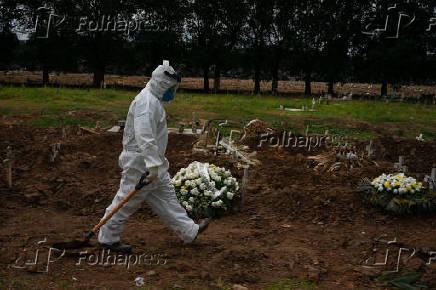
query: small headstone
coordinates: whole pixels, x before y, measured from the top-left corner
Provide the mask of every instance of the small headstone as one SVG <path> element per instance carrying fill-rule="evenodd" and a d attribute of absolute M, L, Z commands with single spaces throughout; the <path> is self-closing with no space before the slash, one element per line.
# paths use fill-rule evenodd
<path fill-rule="evenodd" d="M 315 98 L 313 98 L 312 103 L 312 109 L 313 111 L 316 103 Z"/>
<path fill-rule="evenodd" d="M 183 134 L 185 126 L 185 123 L 181 122 L 180 121 L 178 128 L 178 132 L 179 134 Z"/>
<path fill-rule="evenodd" d="M 66 129 L 64 126 L 62 129 L 62 138 L 65 139 L 67 138 L 67 134 Z"/>
<path fill-rule="evenodd" d="M 112 133 L 117 133 L 121 131 L 121 127 L 119 126 L 113 126 L 111 129 L 107 130 L 107 132 Z"/>
<path fill-rule="evenodd" d="M 307 125 L 305 133 L 305 136 L 308 136 L 309 129 L 309 125 Z"/>
<path fill-rule="evenodd" d="M 284 110 L 285 108 L 285 106 L 284 105 L 280 105 L 280 110 Z"/>

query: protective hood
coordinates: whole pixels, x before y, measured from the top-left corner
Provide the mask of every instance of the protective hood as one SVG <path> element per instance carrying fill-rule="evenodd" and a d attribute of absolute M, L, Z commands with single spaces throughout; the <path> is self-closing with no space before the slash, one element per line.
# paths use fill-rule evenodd
<path fill-rule="evenodd" d="M 176 87 L 180 81 L 180 77 L 175 71 L 169 64 L 169 61 L 164 60 L 162 65 L 160 65 L 152 72 L 152 76 L 149 82 L 147 83 L 146 88 L 156 97 L 161 101 L 164 94 L 168 89 Z"/>

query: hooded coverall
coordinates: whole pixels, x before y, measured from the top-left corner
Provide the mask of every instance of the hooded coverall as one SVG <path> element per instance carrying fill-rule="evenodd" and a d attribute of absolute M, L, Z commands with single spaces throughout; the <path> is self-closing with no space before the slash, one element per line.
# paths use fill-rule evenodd
<path fill-rule="evenodd" d="M 165 110 L 162 104 L 162 97 L 166 91 L 176 85 L 177 81 L 168 76 L 163 72 L 175 73 L 173 68 L 164 62 L 153 71 L 151 79 L 143 90 L 135 97 L 130 106 L 126 121 L 123 138 L 123 150 L 119 157 L 119 165 L 123 170 L 119 189 L 111 204 L 106 210 L 106 215 L 133 189 L 140 178 L 141 174 L 145 172 L 146 168 L 158 167 L 158 177 L 138 192 L 100 229 L 98 237 L 99 243 L 106 244 L 113 244 L 120 241 L 120 235 L 130 215 L 137 211 L 143 201 L 147 202 L 158 216 L 169 226 L 174 230 L 185 243 L 189 243 L 194 240 L 198 232 L 199 227 L 187 214 L 184 208 L 179 204 L 168 172 L 169 164 L 165 156 L 168 139 L 168 135 Z"/>

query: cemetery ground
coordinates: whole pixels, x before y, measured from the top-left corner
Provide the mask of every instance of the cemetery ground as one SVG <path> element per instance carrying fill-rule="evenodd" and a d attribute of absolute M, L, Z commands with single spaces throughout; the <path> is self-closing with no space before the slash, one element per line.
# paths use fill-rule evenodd
<path fill-rule="evenodd" d="M 290 108 L 312 107 L 312 99 L 263 96 L 209 95 L 178 93 L 175 102 L 167 106 L 169 127 L 176 127 L 182 121 L 188 123 L 194 116 L 197 120 L 226 119 L 244 124 L 255 118 L 265 120 L 273 129 L 291 131 L 297 134 L 323 134 L 342 135 L 362 151 L 373 140 L 376 165 L 333 171 L 316 171 L 309 157 L 330 151 L 324 146 L 311 151 L 302 148 L 258 147 L 260 138 L 255 137 L 246 143 L 250 151 L 256 151 L 260 164 L 249 169 L 248 184 L 243 203 L 221 218 L 213 221 L 209 229 L 192 245 L 183 245 L 175 234 L 165 226 L 146 204 L 130 219 L 123 234 L 123 239 L 134 246 L 134 253 L 148 258 L 141 264 L 105 263 L 91 255 L 84 259 L 80 251 L 101 255 L 101 250 L 95 247 L 68 252 L 57 260 L 59 253 L 53 251 L 47 273 L 37 273 L 45 270 L 50 243 L 82 237 L 100 218 L 118 188 L 120 175 L 118 156 L 121 150 L 122 133 L 108 133 L 103 129 L 124 118 L 130 102 L 137 92 L 118 90 L 93 90 L 42 88 L 0 88 L 0 158 L 6 159 L 6 147 L 11 145 L 13 154 L 12 176 L 13 188 L 7 187 L 5 166 L 0 166 L 0 288 L 111 289 L 135 288 L 135 277 L 145 277 L 144 289 L 230 289 L 238 284 L 253 289 L 374 289 L 395 288 L 389 281 L 411 272 L 421 274 L 420 281 L 427 283 L 429 289 L 436 288 L 436 261 L 412 253 L 436 251 L 436 215 L 394 216 L 366 204 L 355 190 L 362 177 L 374 178 L 382 173 L 395 172 L 394 165 L 402 155 L 408 168 L 407 174 L 422 180 L 436 165 L 436 107 L 431 105 L 356 101 L 332 101 L 328 104 L 315 104 L 314 111 L 292 112 L 278 109 L 281 105 Z M 195 136 L 170 134 L 167 154 L 172 175 L 193 161 L 209 162 L 230 169 L 235 177 L 241 180 L 243 172 L 227 155 L 214 156 L 192 151 Z M 39 259 L 37 265 L 24 267 L 24 261 L 35 258 L 38 249 Z M 55 144 L 60 144 L 55 159 L 52 151 Z M 424 141 L 415 140 L 422 133 Z M 400 273 L 389 273 L 398 267 Z M 399 255 L 400 248 L 406 249 Z"/>

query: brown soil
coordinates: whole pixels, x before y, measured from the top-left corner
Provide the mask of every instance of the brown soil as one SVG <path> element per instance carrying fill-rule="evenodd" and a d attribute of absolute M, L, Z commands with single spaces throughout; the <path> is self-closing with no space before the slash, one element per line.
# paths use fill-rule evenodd
<path fill-rule="evenodd" d="M 146 285 L 156 289 L 184 287 L 188 289 L 219 288 L 220 283 L 242 284 L 251 289 L 263 289 L 275 281 L 289 278 L 312 279 L 325 289 L 343 288 L 374 289 L 387 287 L 376 279 L 384 271 L 393 268 L 381 267 L 369 269 L 362 267 L 362 263 L 372 252 L 374 239 L 386 233 L 386 239 L 396 239 L 410 248 L 436 248 L 436 218 L 434 214 L 416 217 L 393 217 L 362 203 L 354 191 L 361 177 L 373 177 L 383 172 L 393 172 L 392 164 L 403 154 L 412 174 L 419 177 L 429 173 L 436 162 L 436 143 L 387 139 L 377 140 L 378 151 L 376 159 L 380 167 L 363 168 L 325 174 L 318 174 L 310 167 L 306 157 L 313 153 L 267 148 L 260 150 L 256 157 L 263 164 L 249 171 L 249 183 L 244 202 L 231 213 L 213 222 L 208 230 L 192 245 L 184 246 L 173 232 L 165 226 L 146 204 L 129 221 L 122 237 L 134 246 L 134 253 L 163 254 L 167 262 L 165 266 L 134 265 L 128 269 L 122 265 L 107 266 L 83 264 L 77 265 L 80 251 L 69 251 L 67 255 L 50 264 L 49 273 L 33 273 L 42 269 L 41 265 L 25 270 L 11 267 L 20 255 L 27 254 L 30 260 L 38 247 L 45 253 L 50 242 L 81 238 L 98 221 L 117 190 L 120 176 L 118 157 L 121 150 L 121 134 L 78 134 L 78 127 L 67 128 L 67 138 L 63 140 L 61 128 L 33 128 L 23 124 L 0 125 L 0 158 L 5 159 L 4 148 L 11 144 L 15 152 L 14 189 L 6 189 L 4 167 L 0 172 L 0 288 L 60 288 L 64 287 L 125 289 L 134 287 L 134 279 L 139 276 L 145 277 Z M 211 162 L 230 169 L 240 181 L 242 174 L 226 157 L 215 157 L 192 152 L 193 136 L 170 135 L 167 155 L 171 165 L 171 175 L 194 160 Z M 426 266 L 425 260 L 413 259 L 401 262 L 401 269 L 422 272 L 432 287 L 436 287 L 436 262 Z M 50 145 L 61 142 L 61 149 L 55 163 L 50 163 Z M 390 259 L 396 261 L 398 249 L 392 246 Z M 35 243 L 47 237 L 47 242 L 38 246 Z M 90 247 L 87 252 L 97 252 L 98 248 Z"/>

